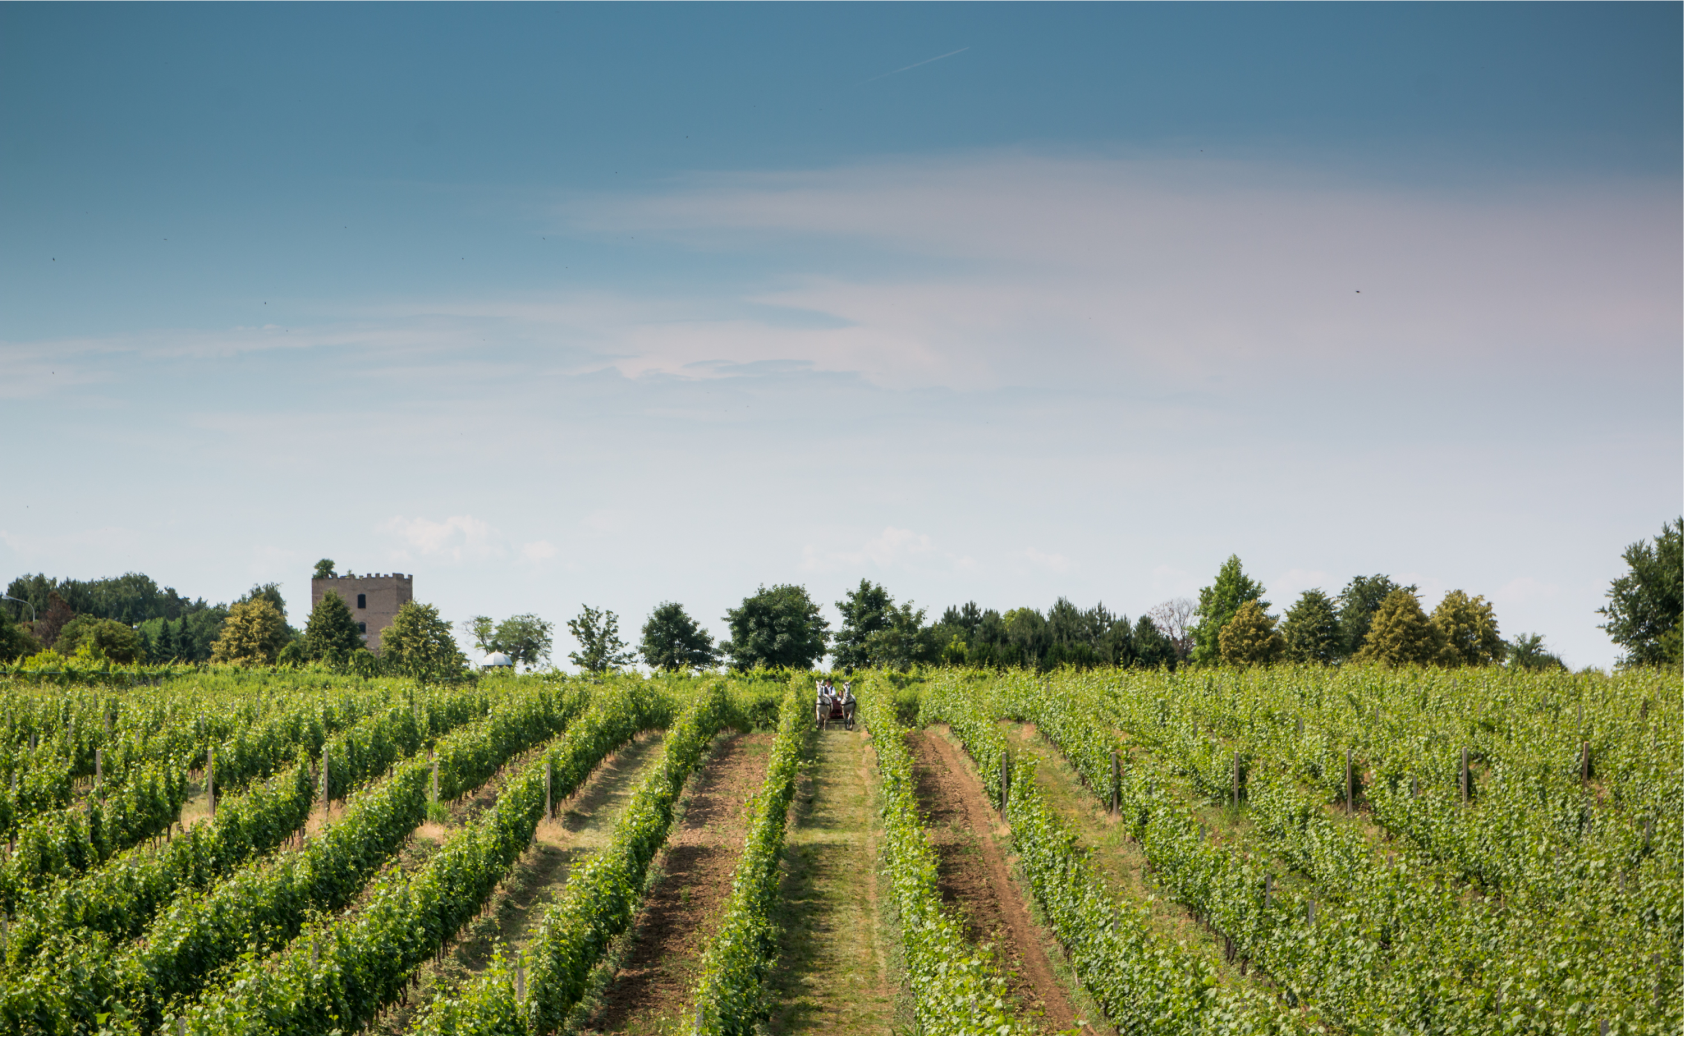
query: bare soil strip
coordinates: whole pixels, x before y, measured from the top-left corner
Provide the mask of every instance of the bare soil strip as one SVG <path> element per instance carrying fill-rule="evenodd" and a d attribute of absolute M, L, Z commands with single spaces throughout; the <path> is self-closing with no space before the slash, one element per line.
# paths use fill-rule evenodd
<path fill-rule="evenodd" d="M 1090 861 L 1119 900 L 1148 908 L 1147 923 L 1168 941 L 1183 943 L 1187 950 L 1203 956 L 1216 970 L 1222 982 L 1228 986 L 1267 985 L 1256 973 L 1243 978 L 1237 964 L 1225 961 L 1224 940 L 1154 885 L 1144 850 L 1127 836 L 1115 817 L 1099 803 L 1081 783 L 1080 778 L 1055 747 L 1039 736 L 1035 725 L 1001 721 L 1001 726 L 1014 750 L 1029 750 L 1041 759 L 1035 775 L 1049 806 L 1073 826 L 1083 847 L 1090 851 Z M 1214 808 L 1210 817 L 1213 829 L 1221 811 Z"/>
<path fill-rule="evenodd" d="M 896 1002 L 902 982 L 890 964 L 892 936 L 885 923 L 878 871 L 879 811 L 872 791 L 875 760 L 864 732 L 831 729 L 819 734 L 816 759 L 798 784 L 786 839 L 782 899 L 780 959 L 769 991 L 776 1006 L 766 1031 L 779 1034 L 886 1034 L 896 1030 Z"/>
<path fill-rule="evenodd" d="M 1056 977 L 1046 949 L 1052 938 L 1035 925 L 1025 905 L 1025 897 L 1012 879 L 1007 858 L 996 839 L 1006 832 L 980 783 L 964 765 L 959 748 L 933 731 L 920 731 L 908 736 L 916 764 L 917 796 L 938 857 L 938 883 L 945 901 L 956 906 L 968 923 L 969 935 L 979 943 L 992 943 L 1006 971 L 1013 1011 L 1026 1023 L 1038 1026 L 1042 1032 L 1064 1032 L 1078 1025 L 1072 1001 Z"/>
<path fill-rule="evenodd" d="M 626 955 L 617 974 L 602 992 L 589 1028 L 591 1032 L 649 1034 L 691 1032 L 684 1019 L 701 961 L 730 888 L 747 833 L 747 803 L 765 780 L 773 733 L 734 734 L 724 736 L 691 784 L 682 819 L 671 834 L 655 866 L 659 877 L 647 894 L 631 929 Z"/>
<path fill-rule="evenodd" d="M 646 769 L 659 759 L 663 732 L 649 732 L 603 762 L 577 795 L 559 804 L 557 820 L 540 822 L 531 847 L 517 860 L 483 913 L 467 924 L 444 957 L 417 970 L 418 991 L 385 1012 L 369 1033 L 405 1034 L 418 1007 L 427 1004 L 436 990 L 469 980 L 487 966 L 500 942 L 517 952 L 548 901 L 562 889 L 574 863 L 608 843 L 615 820 Z M 430 823 L 417 832 L 417 845 L 424 840 L 430 845 L 414 848 L 417 866 L 448 837 L 448 830 Z M 452 810 L 453 822 L 458 826 L 472 807 L 464 803 L 462 813 Z"/>

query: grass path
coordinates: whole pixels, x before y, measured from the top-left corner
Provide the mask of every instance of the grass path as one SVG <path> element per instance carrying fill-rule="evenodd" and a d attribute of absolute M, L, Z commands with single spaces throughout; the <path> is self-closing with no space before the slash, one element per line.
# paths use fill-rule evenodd
<path fill-rule="evenodd" d="M 886 1034 L 906 1027 L 896 1014 L 902 983 L 895 965 L 896 943 L 884 914 L 884 896 L 878 872 L 880 824 L 874 790 L 875 759 L 864 731 L 832 729 L 818 733 L 816 759 L 798 786 L 785 848 L 781 951 L 770 994 L 777 1007 L 765 1030 L 781 1034 Z"/>
<path fill-rule="evenodd" d="M 443 958 L 417 969 L 418 989 L 407 1000 L 388 1009 L 369 1032 L 389 1034 L 405 1034 L 416 1011 L 429 1002 L 435 991 L 468 981 L 485 968 L 499 942 L 517 950 L 551 898 L 561 891 L 575 861 L 609 843 L 615 820 L 646 769 L 659 759 L 663 732 L 648 732 L 603 762 L 577 795 L 559 804 L 557 819 L 539 823 L 532 845 L 516 862 L 484 911 L 465 926 Z M 418 849 L 417 859 L 438 846 L 449 832 L 427 825 L 427 834 L 418 833 L 417 843 L 424 839 L 432 845 Z"/>

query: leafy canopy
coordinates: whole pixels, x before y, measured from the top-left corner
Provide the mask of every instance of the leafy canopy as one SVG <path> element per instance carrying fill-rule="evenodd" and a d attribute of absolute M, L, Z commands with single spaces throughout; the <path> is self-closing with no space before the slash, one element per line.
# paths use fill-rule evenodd
<path fill-rule="evenodd" d="M 642 628 L 639 652 L 644 662 L 653 669 L 670 671 L 707 670 L 715 664 L 717 653 L 713 639 L 677 602 L 666 602 L 657 606 Z"/>
<path fill-rule="evenodd" d="M 633 658 L 619 635 L 617 615 L 611 611 L 599 611 L 586 605 L 577 618 L 568 621 L 568 629 L 580 646 L 580 650 L 569 654 L 569 660 L 589 673 L 598 674 L 612 672 L 630 664 Z"/>
<path fill-rule="evenodd" d="M 1281 631 L 1284 642 L 1285 657 L 1293 662 L 1329 664 L 1335 663 L 1344 655 L 1345 641 L 1334 602 L 1320 588 L 1304 591 L 1285 616 Z"/>
<path fill-rule="evenodd" d="M 337 665 L 344 665 L 354 651 L 365 646 L 364 638 L 347 603 L 337 591 L 329 590 L 313 609 L 307 622 L 303 642 L 303 651 L 312 658 L 325 659 Z"/>
<path fill-rule="evenodd" d="M 284 616 L 267 597 L 260 596 L 231 606 L 220 635 L 212 646 L 212 660 L 243 665 L 273 665 L 289 639 Z"/>
<path fill-rule="evenodd" d="M 1219 640 L 1220 632 L 1247 601 L 1258 601 L 1260 609 L 1267 611 L 1270 603 L 1261 599 L 1265 591 L 1262 584 L 1245 575 L 1237 555 L 1231 555 L 1221 568 L 1213 585 L 1200 589 L 1197 614 L 1199 622 L 1192 632 L 1195 643 L 1192 655 L 1194 661 L 1203 664 L 1213 664 L 1219 661 L 1221 654 Z"/>
<path fill-rule="evenodd" d="M 732 668 L 741 670 L 759 667 L 785 667 L 802 670 L 809 669 L 824 656 L 829 640 L 828 624 L 804 587 L 797 585 L 779 585 L 768 589 L 762 585 L 755 594 L 744 599 L 742 605 L 727 612 L 725 617 L 732 638 L 719 647 L 730 657 Z"/>
<path fill-rule="evenodd" d="M 441 618 L 435 606 L 412 601 L 400 607 L 391 625 L 381 632 L 379 646 L 380 655 L 391 668 L 414 678 L 424 680 L 448 679 L 460 675 L 466 665 L 466 658 L 462 655 L 452 634 L 450 624 Z"/>
<path fill-rule="evenodd" d="M 1672 523 L 1664 523 L 1661 533 L 1652 543 L 1640 541 L 1629 546 L 1622 556 L 1629 570 L 1613 581 L 1607 594 L 1608 604 L 1597 611 L 1608 619 L 1601 627 L 1627 652 L 1620 664 L 1646 666 L 1667 665 L 1677 668 L 1684 659 L 1684 648 L 1681 644 L 1681 620 L 1684 616 L 1684 518 Z"/>
<path fill-rule="evenodd" d="M 858 587 L 847 592 L 843 600 L 835 603 L 843 618 L 843 625 L 834 638 L 833 661 L 837 668 L 865 667 L 873 665 L 867 647 L 868 640 L 872 635 L 889 628 L 894 621 L 895 613 L 893 600 L 883 586 L 862 578 Z"/>
<path fill-rule="evenodd" d="M 1374 614 L 1361 650 L 1354 656 L 1354 661 L 1376 663 L 1389 666 L 1437 664 L 1443 660 L 1446 645 L 1443 632 L 1428 619 L 1412 589 L 1398 588 L 1391 591 Z"/>
<path fill-rule="evenodd" d="M 323 558 L 316 563 L 312 579 L 324 579 L 333 578 L 337 575 L 335 571 L 335 563 L 333 559 Z"/>
<path fill-rule="evenodd" d="M 495 650 L 502 651 L 514 662 L 531 668 L 549 661 L 553 645 L 553 624 L 533 614 L 520 614 L 509 618 L 497 626 L 492 641 Z"/>
<path fill-rule="evenodd" d="M 1401 588 L 1388 576 L 1381 573 L 1371 576 L 1357 576 L 1348 583 L 1337 599 L 1344 654 L 1353 656 L 1363 647 L 1375 613 L 1392 592 Z M 1414 584 L 1403 588 L 1414 594 L 1418 589 Z"/>
<path fill-rule="evenodd" d="M 1504 657 L 1506 646 L 1500 635 L 1492 606 L 1481 596 L 1470 597 L 1462 590 L 1452 590 L 1446 594 L 1431 616 L 1431 620 L 1444 636 L 1444 665 L 1484 666 L 1500 662 Z"/>
<path fill-rule="evenodd" d="M 1267 614 L 1258 600 L 1253 599 L 1245 602 L 1237 609 L 1233 617 L 1220 631 L 1219 640 L 1222 662 L 1236 666 L 1264 665 L 1275 662 L 1284 652 L 1285 644 L 1281 635 L 1275 628 L 1276 619 Z"/>

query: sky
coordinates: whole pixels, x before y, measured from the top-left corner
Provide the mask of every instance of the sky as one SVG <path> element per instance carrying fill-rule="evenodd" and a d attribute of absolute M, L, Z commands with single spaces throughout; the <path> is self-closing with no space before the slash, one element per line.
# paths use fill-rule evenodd
<path fill-rule="evenodd" d="M 1418 586 L 1427 609 L 1452 588 L 1492 600 L 1504 635 L 1535 631 L 1573 667 L 1610 665 L 1618 654 L 1596 615 L 1626 549 L 1684 511 L 1682 9 L 1678 4 L 125 5 L 0 5 L 0 433 L 10 447 L 0 511 L 0 580 L 35 572 L 86 579 L 132 571 L 216 602 L 276 580 L 301 626 L 317 558 L 360 572 L 405 572 L 448 620 L 533 612 L 558 624 L 556 661 L 573 648 L 564 623 L 585 605 L 616 611 L 629 641 L 658 602 L 678 601 L 721 638 L 725 612 L 762 585 L 803 583 L 837 624 L 834 602 L 864 578 L 919 606 L 1049 607 L 1059 596 L 1133 616 L 1204 586 L 1234 553 L 1280 613 L 1304 591 L 1379 572 Z"/>

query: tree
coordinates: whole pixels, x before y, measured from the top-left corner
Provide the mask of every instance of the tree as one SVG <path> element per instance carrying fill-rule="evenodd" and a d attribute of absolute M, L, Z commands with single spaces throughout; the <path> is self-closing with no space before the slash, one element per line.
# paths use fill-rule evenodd
<path fill-rule="evenodd" d="M 255 584 L 245 595 L 238 599 L 240 603 L 248 602 L 260 598 L 269 601 L 285 619 L 287 612 L 285 602 L 280 592 L 278 583 Z"/>
<path fill-rule="evenodd" d="M 395 670 L 420 680 L 441 680 L 459 676 L 468 662 L 458 648 L 449 623 L 441 618 L 435 606 L 412 601 L 401 606 L 392 623 L 382 632 L 379 644 L 381 657 Z"/>
<path fill-rule="evenodd" d="M 1243 603 L 1219 633 L 1219 643 L 1222 661 L 1235 666 L 1265 665 L 1276 661 L 1286 649 L 1282 635 L 1275 629 L 1276 619 L 1265 612 L 1260 601 L 1252 599 Z"/>
<path fill-rule="evenodd" d="M 1391 666 L 1415 664 L 1424 665 L 1439 663 L 1444 659 L 1445 642 L 1443 632 L 1432 623 L 1422 609 L 1414 592 L 1406 588 L 1396 588 L 1390 592 L 1373 615 L 1363 645 L 1353 658 L 1355 662 L 1376 663 Z"/>
<path fill-rule="evenodd" d="M 1203 664 L 1215 664 L 1221 657 L 1219 634 L 1245 602 L 1257 600 L 1261 610 L 1267 610 L 1269 603 L 1261 600 L 1265 590 L 1261 584 L 1245 575 L 1237 555 L 1231 555 L 1221 568 L 1213 585 L 1200 589 L 1197 614 L 1200 622 L 1192 631 L 1194 639 L 1193 661 Z"/>
<path fill-rule="evenodd" d="M 1640 541 L 1629 546 L 1622 556 L 1629 570 L 1613 581 L 1607 594 L 1608 604 L 1597 611 L 1608 620 L 1601 626 L 1614 642 L 1627 651 L 1620 661 L 1621 666 L 1667 665 L 1676 668 L 1684 661 L 1684 644 L 1681 640 L 1681 620 L 1684 616 L 1684 517 L 1673 523 L 1663 523 L 1662 531 L 1652 544 Z"/>
<path fill-rule="evenodd" d="M 495 647 L 509 656 L 514 663 L 523 664 L 530 668 L 548 661 L 552 650 L 554 625 L 533 614 L 522 614 L 511 617 L 498 625 L 493 637 Z"/>
<path fill-rule="evenodd" d="M 1445 596 L 1429 618 L 1444 636 L 1444 663 L 1448 665 L 1482 666 L 1500 662 L 1504 656 L 1505 644 L 1499 633 L 1493 609 L 1482 596 L 1470 597 L 1460 590 L 1451 590 Z"/>
<path fill-rule="evenodd" d="M 307 622 L 301 649 L 312 658 L 325 659 L 337 666 L 344 666 L 353 652 L 365 646 L 364 638 L 347 603 L 337 591 L 329 590 L 315 605 Z"/>
<path fill-rule="evenodd" d="M 1565 665 L 1558 655 L 1548 651 L 1545 646 L 1541 634 L 1519 634 L 1514 641 L 1509 644 L 1506 653 L 1506 663 L 1511 668 L 1532 670 L 1553 669 L 1566 669 Z"/>
<path fill-rule="evenodd" d="M 581 646 L 581 651 L 569 654 L 569 660 L 591 674 L 599 674 L 613 671 L 631 663 L 632 657 L 618 633 L 616 613 L 609 611 L 599 611 L 583 605 L 579 617 L 568 621 L 569 631 Z"/>
<path fill-rule="evenodd" d="M 98 619 L 79 641 L 78 648 L 87 647 L 100 656 L 117 664 L 130 665 L 144 661 L 145 647 L 139 632 L 128 625 L 111 619 Z"/>
<path fill-rule="evenodd" d="M 642 628 L 639 652 L 645 663 L 653 669 L 671 671 L 704 670 L 713 667 L 717 654 L 713 639 L 686 611 L 680 603 L 666 602 L 657 606 Z"/>
<path fill-rule="evenodd" d="M 1146 668 L 1168 667 L 1173 670 L 1182 659 L 1170 636 L 1165 633 L 1150 615 L 1142 615 L 1136 622 L 1133 633 L 1134 657 L 1135 665 Z"/>
<path fill-rule="evenodd" d="M 313 579 L 327 579 L 336 577 L 335 567 L 335 563 L 332 559 L 324 558 L 316 563 L 313 575 Z"/>
<path fill-rule="evenodd" d="M 1359 576 L 1352 579 L 1337 598 L 1345 655 L 1355 655 L 1363 646 L 1373 617 L 1382 604 L 1393 591 L 1400 589 L 1387 575 L 1378 574 L 1371 576 Z M 1403 589 L 1413 593 L 1417 592 L 1417 586 L 1411 585 Z"/>
<path fill-rule="evenodd" d="M 464 628 L 468 631 L 475 645 L 484 656 L 496 651 L 496 629 L 494 621 L 488 616 L 480 615 L 463 622 Z"/>
<path fill-rule="evenodd" d="M 1182 597 L 1168 600 L 1153 608 L 1148 614 L 1153 624 L 1169 641 L 1179 661 L 1185 661 L 1193 650 L 1194 642 L 1189 622 L 1196 616 L 1196 608 L 1191 600 Z"/>
<path fill-rule="evenodd" d="M 0 662 L 9 662 L 17 659 L 26 658 L 43 650 L 41 642 L 15 622 L 10 612 L 0 610 Z"/>
<path fill-rule="evenodd" d="M 220 635 L 212 646 L 212 660 L 243 665 L 273 665 L 288 639 L 284 616 L 266 596 L 234 604 L 230 609 Z"/>
<path fill-rule="evenodd" d="M 861 648 L 859 664 L 904 671 L 918 663 L 934 663 L 941 655 L 941 646 L 935 638 L 934 629 L 924 625 L 925 610 L 913 608 L 912 601 L 899 606 L 891 606 L 883 617 L 885 622 L 870 634 Z"/>
<path fill-rule="evenodd" d="M 55 591 L 50 591 L 47 596 L 45 612 L 34 625 L 33 634 L 43 645 L 49 648 L 53 647 L 61 630 L 74 619 L 76 615 L 66 600 Z"/>
<path fill-rule="evenodd" d="M 804 587 L 797 585 L 778 585 L 769 589 L 761 585 L 754 596 L 746 597 L 741 606 L 728 611 L 725 617 L 732 638 L 719 647 L 730 657 L 733 669 L 751 669 L 758 666 L 809 669 L 824 656 L 829 640 L 828 624 Z"/>
<path fill-rule="evenodd" d="M 894 620 L 895 612 L 892 598 L 881 585 L 862 578 L 857 588 L 846 593 L 843 600 L 835 603 L 843 618 L 842 628 L 835 635 L 833 653 L 833 665 L 840 668 L 873 666 L 865 645 L 872 635 L 889 627 Z"/>
<path fill-rule="evenodd" d="M 1344 654 L 1344 639 L 1334 602 L 1321 589 L 1311 589 L 1302 593 L 1298 601 L 1286 614 L 1282 628 L 1286 658 L 1295 662 L 1329 664 L 1337 662 Z"/>

